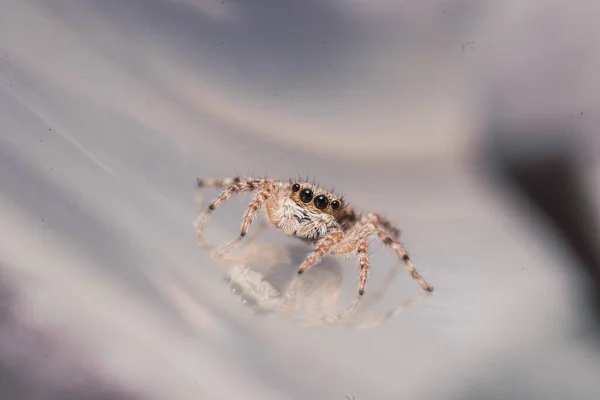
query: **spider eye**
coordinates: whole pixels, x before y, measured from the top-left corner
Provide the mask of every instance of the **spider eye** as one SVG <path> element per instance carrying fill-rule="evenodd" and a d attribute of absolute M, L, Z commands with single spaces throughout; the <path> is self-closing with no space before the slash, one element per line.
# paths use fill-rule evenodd
<path fill-rule="evenodd" d="M 317 195 L 314 200 L 314 204 L 317 209 L 325 209 L 327 206 L 329 202 L 328 198 L 326 196 L 322 195 Z"/>
<path fill-rule="evenodd" d="M 300 200 L 305 203 L 309 203 L 312 200 L 313 196 L 313 191 L 310 189 L 306 189 L 301 192 L 300 193 Z"/>
<path fill-rule="evenodd" d="M 337 200 L 333 200 L 331 203 L 332 210 L 333 209 L 339 209 L 340 205 L 341 205 L 339 201 Z"/>
<path fill-rule="evenodd" d="M 299 184 L 297 183 L 295 183 L 292 187 L 293 192 L 298 192 L 300 189 L 301 188 Z"/>

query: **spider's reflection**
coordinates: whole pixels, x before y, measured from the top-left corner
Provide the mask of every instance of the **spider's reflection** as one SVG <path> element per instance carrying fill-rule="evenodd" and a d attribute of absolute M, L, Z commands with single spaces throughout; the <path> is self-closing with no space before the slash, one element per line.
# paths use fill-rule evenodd
<path fill-rule="evenodd" d="M 215 246 L 206 240 L 204 233 L 197 234 L 198 243 L 210 256 L 215 265 L 226 270 L 224 281 L 234 295 L 239 296 L 242 303 L 248 307 L 257 315 L 275 314 L 301 320 L 305 326 L 322 326 L 346 328 L 353 327 L 369 328 L 385 322 L 430 294 L 423 292 L 383 313 L 368 312 L 389 290 L 399 271 L 399 268 L 391 268 L 382 285 L 365 296 L 358 296 L 340 312 L 336 312 L 342 293 L 341 264 L 331 257 L 325 258 L 318 267 L 302 275 L 296 274 L 296 267 L 305 258 L 307 247 L 299 244 L 289 246 L 266 243 L 259 239 L 266 227 L 266 223 L 261 220 L 255 230 L 245 238 L 244 244 L 237 252 L 218 257 Z"/>

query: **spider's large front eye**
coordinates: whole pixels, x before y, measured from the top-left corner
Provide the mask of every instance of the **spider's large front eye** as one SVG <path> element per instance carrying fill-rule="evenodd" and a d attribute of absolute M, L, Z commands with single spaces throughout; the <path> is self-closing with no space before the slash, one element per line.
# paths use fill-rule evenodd
<path fill-rule="evenodd" d="M 337 200 L 333 200 L 331 203 L 331 205 L 332 209 L 337 210 L 335 209 L 339 209 L 340 205 L 341 205 L 339 201 Z"/>
<path fill-rule="evenodd" d="M 328 198 L 326 196 L 322 195 L 317 195 L 314 200 L 314 204 L 317 209 L 325 209 L 327 206 L 329 202 Z"/>
<path fill-rule="evenodd" d="M 295 183 L 292 187 L 293 192 L 298 192 L 300 189 L 301 188 L 299 184 L 297 183 Z"/>
<path fill-rule="evenodd" d="M 310 189 L 306 189 L 301 192 L 300 193 L 300 200 L 305 203 L 309 203 L 312 200 L 313 196 L 313 191 Z"/>

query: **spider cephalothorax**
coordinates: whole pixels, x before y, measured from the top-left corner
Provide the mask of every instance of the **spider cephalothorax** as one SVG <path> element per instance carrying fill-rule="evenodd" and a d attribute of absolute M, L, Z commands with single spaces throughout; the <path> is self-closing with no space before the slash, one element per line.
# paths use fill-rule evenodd
<path fill-rule="evenodd" d="M 258 191 L 250 203 L 244 215 L 240 235 L 217 251 L 217 258 L 234 248 L 246 234 L 258 211 L 263 209 L 268 221 L 287 235 L 297 237 L 312 244 L 315 248 L 306 258 L 298 270 L 299 275 L 317 264 L 327 254 L 338 256 L 358 254 L 361 272 L 359 282 L 359 294 L 364 294 L 369 267 L 368 253 L 369 239 L 374 234 L 401 259 L 413 278 L 427 291 L 434 290 L 416 271 L 405 249 L 399 240 L 400 231 L 379 214 L 369 213 L 363 216 L 357 214 L 341 197 L 308 182 L 281 181 L 270 179 L 237 177 L 219 180 L 197 180 L 198 187 L 218 187 L 225 188 L 200 216 L 197 225 L 197 234 L 203 234 L 203 228 L 211 213 L 233 194 Z"/>

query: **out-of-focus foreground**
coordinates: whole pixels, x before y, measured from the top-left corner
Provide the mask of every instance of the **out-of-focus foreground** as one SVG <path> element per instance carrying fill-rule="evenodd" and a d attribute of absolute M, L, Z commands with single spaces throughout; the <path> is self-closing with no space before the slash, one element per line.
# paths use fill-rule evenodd
<path fill-rule="evenodd" d="M 407 2 L 387 0 L 252 1 L 226 0 L 0 0 L 0 44 L 0 398 L 5 399 L 467 399 L 600 399 L 600 334 L 587 302 L 598 257 L 596 215 L 600 198 L 599 150 L 600 103 L 599 2 L 434 0 Z M 193 225 L 197 212 L 195 178 L 228 177 L 237 173 L 287 178 L 305 174 L 340 189 L 357 208 L 381 212 L 397 223 L 417 268 L 437 290 L 426 297 L 383 246 L 375 246 L 365 300 L 355 304 L 357 261 L 328 259 L 305 275 L 290 302 L 288 285 L 307 248 L 257 224 L 241 252 L 219 269 L 197 245 Z M 239 222 L 249 196 L 220 207 L 207 229 L 215 245 L 239 234 Z M 523 173 L 537 161 L 560 158 L 564 149 L 583 183 L 571 191 L 570 173 Z M 563 223 L 551 224 L 529 204 L 537 205 Z M 513 188 L 538 196 L 533 203 L 524 202 Z M 204 200 L 218 193 L 206 190 Z"/>

